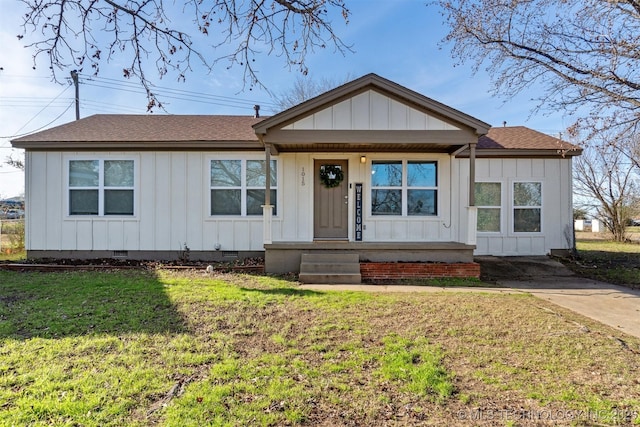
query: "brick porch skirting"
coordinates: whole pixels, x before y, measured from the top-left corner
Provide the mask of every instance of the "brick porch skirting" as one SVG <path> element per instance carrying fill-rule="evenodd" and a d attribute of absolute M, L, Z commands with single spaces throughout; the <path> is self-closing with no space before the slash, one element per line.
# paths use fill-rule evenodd
<path fill-rule="evenodd" d="M 396 280 L 414 278 L 480 278 L 480 265 L 477 263 L 431 263 L 406 262 L 360 262 L 361 280 L 370 282 L 384 280 Z"/>

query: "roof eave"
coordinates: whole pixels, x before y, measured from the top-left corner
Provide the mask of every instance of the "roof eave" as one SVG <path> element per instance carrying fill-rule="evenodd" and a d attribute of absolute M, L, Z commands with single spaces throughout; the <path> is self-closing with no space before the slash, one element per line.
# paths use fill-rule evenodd
<path fill-rule="evenodd" d="M 487 149 L 478 148 L 476 151 L 476 158 L 561 158 L 578 156 L 582 154 L 582 149 L 572 149 L 568 150 L 552 149 L 511 149 L 507 148 Z M 456 156 L 458 158 L 469 158 L 469 151 L 465 150 Z"/>
<path fill-rule="evenodd" d="M 28 150 L 100 150 L 108 149 L 113 150 L 141 150 L 156 149 L 173 150 L 196 149 L 223 149 L 228 150 L 232 149 L 247 150 L 263 149 L 265 147 L 257 140 L 246 140 L 242 141 L 132 141 L 44 141 L 12 141 L 12 147 Z"/>

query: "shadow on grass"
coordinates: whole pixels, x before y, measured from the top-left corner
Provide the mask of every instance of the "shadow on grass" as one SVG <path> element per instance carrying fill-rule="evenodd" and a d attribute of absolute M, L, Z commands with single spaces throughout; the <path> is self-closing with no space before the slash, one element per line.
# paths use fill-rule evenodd
<path fill-rule="evenodd" d="M 53 273 L 28 273 L 0 272 L 0 338 L 28 339 L 33 337 L 54 338 L 93 334 L 154 333 L 181 333 L 187 330 L 182 317 L 166 294 L 163 284 L 153 271 L 103 271 L 97 272 Z"/>
<path fill-rule="evenodd" d="M 299 297 L 322 296 L 327 293 L 320 291 L 308 290 L 304 289 L 286 288 L 262 289 L 251 288 L 241 287 L 240 289 L 244 292 L 256 292 L 267 295 L 272 295 L 295 296 Z"/>

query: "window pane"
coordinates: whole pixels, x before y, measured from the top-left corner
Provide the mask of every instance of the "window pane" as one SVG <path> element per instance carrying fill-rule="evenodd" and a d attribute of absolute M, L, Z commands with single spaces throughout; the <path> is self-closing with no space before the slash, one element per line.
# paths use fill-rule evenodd
<path fill-rule="evenodd" d="M 477 212 L 477 231 L 482 232 L 500 232 L 500 220 L 501 208 L 479 208 Z"/>
<path fill-rule="evenodd" d="M 501 206 L 501 183 L 475 183 L 475 201 L 476 206 Z"/>
<path fill-rule="evenodd" d="M 408 215 L 421 216 L 428 216 L 437 214 L 436 190 L 408 190 Z"/>
<path fill-rule="evenodd" d="M 105 190 L 104 197 L 104 215 L 133 215 L 134 211 L 133 206 L 133 190 Z"/>
<path fill-rule="evenodd" d="M 118 161 L 104 161 L 104 185 L 108 187 L 134 187 L 134 162 L 131 160 L 120 160 Z"/>
<path fill-rule="evenodd" d="M 372 192 L 372 215 L 402 215 L 402 190 L 378 190 L 374 189 Z"/>
<path fill-rule="evenodd" d="M 266 204 L 265 203 L 265 190 L 247 190 L 247 215 L 262 215 L 263 213 L 262 205 Z M 277 213 L 277 205 L 276 201 L 277 193 L 275 189 L 270 191 L 271 197 L 271 203 L 274 207 L 273 214 L 276 215 Z"/>
<path fill-rule="evenodd" d="M 374 161 L 372 165 L 372 171 L 371 169 L 372 176 L 371 178 L 373 187 L 398 187 L 402 185 L 402 162 L 399 161 L 395 162 L 378 162 Z"/>
<path fill-rule="evenodd" d="M 97 187 L 99 184 L 99 162 L 96 160 L 88 161 L 69 161 L 69 186 L 74 187 Z"/>
<path fill-rule="evenodd" d="M 241 184 L 241 160 L 211 160 L 211 186 L 216 187 L 239 187 Z"/>
<path fill-rule="evenodd" d="M 98 215 L 98 190 L 70 190 L 69 199 L 69 215 Z"/>
<path fill-rule="evenodd" d="M 266 161 L 260 160 L 247 160 L 247 180 L 246 185 L 250 187 L 266 187 L 266 173 L 265 169 Z M 277 187 L 277 162 L 273 159 L 271 162 L 271 187 Z"/>
<path fill-rule="evenodd" d="M 437 170 L 435 162 L 409 162 L 407 166 L 407 185 L 410 187 L 437 187 Z"/>
<path fill-rule="evenodd" d="M 211 190 L 211 215 L 241 215 L 241 190 Z"/>
<path fill-rule="evenodd" d="M 537 182 L 521 182 L 517 183 L 514 183 L 514 206 L 542 206 L 541 197 L 541 183 Z"/>
<path fill-rule="evenodd" d="M 541 232 L 540 220 L 541 222 L 541 209 L 514 209 L 514 232 Z"/>

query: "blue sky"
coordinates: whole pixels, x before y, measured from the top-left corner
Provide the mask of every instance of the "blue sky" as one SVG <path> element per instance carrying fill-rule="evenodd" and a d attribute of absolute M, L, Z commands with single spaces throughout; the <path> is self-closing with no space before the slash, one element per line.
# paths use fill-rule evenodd
<path fill-rule="evenodd" d="M 451 46 L 439 44 L 447 32 L 437 7 L 421 0 L 347 0 L 352 14 L 347 26 L 339 17 L 334 20 L 334 32 L 355 51 L 342 56 L 329 47 L 308 57 L 309 72 L 314 80 L 329 79 L 337 81 L 374 73 L 496 126 L 501 126 L 504 120 L 509 125 L 522 125 L 556 136 L 572 123 L 572 118 L 565 118 L 562 113 L 530 115 L 534 105 L 530 100 L 536 88 L 532 86 L 531 93 L 507 100 L 492 96 L 489 76 L 484 71 L 472 76 L 470 65 L 455 66 L 450 54 Z M 19 41 L 17 37 L 23 4 L 14 0 L 0 0 L 0 148 L 0 163 L 9 155 L 20 156 L 22 151 L 11 149 L 8 137 L 20 135 L 66 123 L 75 119 L 72 86 L 52 82 L 46 64 L 40 63 L 34 71 L 30 51 L 24 48 L 25 40 Z M 241 69 L 235 68 L 228 70 L 222 65 L 210 73 L 196 67 L 183 84 L 170 75 L 159 81 L 155 75 L 149 75 L 165 94 L 165 106 L 170 114 L 253 114 L 253 104 L 262 104 L 262 115 L 268 115 L 277 112 L 269 108 L 273 101 L 268 92 L 258 88 L 243 91 Z M 122 64 L 116 61 L 102 66 L 98 81 L 80 79 L 81 117 L 102 113 L 146 114 L 146 99 L 134 82 L 121 79 Z M 289 71 L 282 60 L 276 57 L 262 57 L 257 61 L 262 81 L 272 93 L 279 94 L 287 91 L 299 73 L 295 70 Z M 3 164 L 0 168 L 0 198 L 16 196 L 24 192 L 24 177 L 21 172 Z M 59 75 L 67 77 L 70 70 L 64 70 Z"/>

